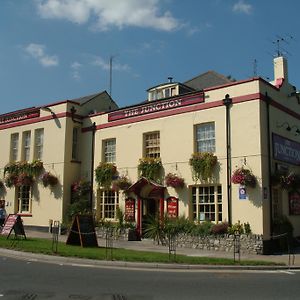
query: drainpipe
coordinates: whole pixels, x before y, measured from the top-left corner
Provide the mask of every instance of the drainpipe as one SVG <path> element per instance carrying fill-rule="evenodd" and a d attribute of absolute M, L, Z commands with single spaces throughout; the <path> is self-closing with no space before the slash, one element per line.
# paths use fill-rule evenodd
<path fill-rule="evenodd" d="M 92 214 L 93 212 L 93 197 L 94 179 L 94 161 L 95 143 L 95 135 L 96 129 L 96 125 L 95 121 L 92 125 L 91 129 L 92 131 L 92 142 L 91 159 L 91 171 L 90 175 L 91 181 L 90 200 L 90 208 Z"/>
<path fill-rule="evenodd" d="M 267 91 L 265 95 L 266 107 L 267 135 L 267 141 L 268 161 L 268 177 L 269 185 L 268 183 L 269 196 L 270 208 L 269 206 L 270 216 L 270 240 L 272 240 L 273 234 L 273 207 L 272 188 L 271 180 L 272 172 L 272 166 L 271 143 L 270 138 L 271 140 L 270 121 L 270 104 L 271 98 L 269 97 Z"/>
<path fill-rule="evenodd" d="M 224 99 L 223 100 L 223 105 L 225 105 L 226 109 L 226 154 L 227 160 L 226 158 L 227 168 L 227 191 L 228 211 L 228 222 L 230 226 L 232 223 L 232 205 L 231 174 L 231 130 L 230 113 L 230 109 L 232 105 L 232 100 L 229 95 L 230 94 L 226 94 Z"/>

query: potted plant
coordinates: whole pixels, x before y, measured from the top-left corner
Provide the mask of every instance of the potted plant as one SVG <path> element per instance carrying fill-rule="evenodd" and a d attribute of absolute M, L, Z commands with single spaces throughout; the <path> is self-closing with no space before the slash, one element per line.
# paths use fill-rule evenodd
<path fill-rule="evenodd" d="M 40 160 L 34 160 L 33 162 L 29 164 L 30 172 L 30 174 L 36 177 L 36 176 L 40 175 L 44 167 L 43 166 L 43 162 Z"/>
<path fill-rule="evenodd" d="M 161 168 L 162 168 L 162 163 L 160 158 L 145 157 L 140 159 L 139 160 L 138 169 L 139 175 L 140 177 L 144 177 L 151 180 L 157 180 L 159 176 Z"/>
<path fill-rule="evenodd" d="M 125 191 L 132 185 L 132 183 L 127 176 L 123 175 L 121 177 L 120 175 L 117 179 L 113 180 L 112 185 L 112 189 L 116 191 L 122 190 Z"/>
<path fill-rule="evenodd" d="M 183 188 L 184 186 L 184 179 L 180 177 L 175 174 L 171 173 L 168 173 L 165 177 L 166 186 L 175 188 Z"/>
<path fill-rule="evenodd" d="M 231 177 L 231 182 L 235 184 L 238 184 L 243 185 L 249 187 L 255 188 L 256 184 L 256 178 L 253 174 L 252 171 L 243 167 L 236 169 L 233 173 Z"/>
<path fill-rule="evenodd" d="M 279 178 L 279 183 L 282 188 L 289 191 L 297 190 L 298 187 L 299 189 L 300 181 L 300 177 L 299 175 L 292 172 L 290 174 L 286 175 L 281 175 Z"/>
<path fill-rule="evenodd" d="M 193 179 L 197 181 L 197 180 L 201 180 L 206 181 L 212 178 L 213 170 L 217 163 L 217 158 L 213 153 L 209 152 L 196 152 L 194 153 L 193 153 L 191 159 L 190 157 L 189 163 L 192 168 L 193 172 Z"/>
<path fill-rule="evenodd" d="M 49 187 L 47 186 L 53 187 L 58 184 L 58 178 L 54 175 L 49 172 L 46 172 L 42 174 L 41 178 L 40 178 L 42 182 L 44 187 Z"/>
<path fill-rule="evenodd" d="M 111 163 L 101 162 L 95 170 L 95 179 L 99 186 L 107 187 L 110 186 L 113 180 L 117 174 L 117 170 L 115 165 Z"/>

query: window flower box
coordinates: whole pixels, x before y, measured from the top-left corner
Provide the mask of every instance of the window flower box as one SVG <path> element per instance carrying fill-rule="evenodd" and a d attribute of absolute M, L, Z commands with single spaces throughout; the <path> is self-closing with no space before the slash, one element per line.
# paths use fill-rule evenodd
<path fill-rule="evenodd" d="M 217 164 L 217 158 L 213 153 L 209 152 L 196 152 L 194 153 L 193 153 L 191 159 L 190 157 L 189 163 L 192 168 L 193 174 L 193 178 L 195 181 L 200 180 L 207 181 L 211 179 L 213 174 L 214 169 Z"/>
<path fill-rule="evenodd" d="M 117 173 L 117 169 L 115 165 L 111 163 L 101 162 L 95 170 L 95 179 L 99 186 L 105 187 L 109 187 L 112 183 L 113 179 L 116 177 Z"/>
<path fill-rule="evenodd" d="M 138 169 L 139 175 L 140 177 L 144 177 L 150 180 L 152 180 L 157 181 L 159 177 L 162 166 L 162 163 L 160 158 L 145 157 L 140 159 L 139 160 Z"/>

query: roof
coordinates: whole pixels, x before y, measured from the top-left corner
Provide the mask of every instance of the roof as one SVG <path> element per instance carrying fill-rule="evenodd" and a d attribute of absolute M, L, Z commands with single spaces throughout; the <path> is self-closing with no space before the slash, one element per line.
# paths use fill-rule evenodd
<path fill-rule="evenodd" d="M 183 83 L 185 84 L 185 85 L 198 91 L 207 88 L 211 87 L 225 84 L 233 82 L 229 78 L 212 70 L 210 70 L 191 79 Z"/>
<path fill-rule="evenodd" d="M 101 92 L 90 95 L 85 96 L 73 99 L 70 99 L 70 101 L 73 101 L 79 103 L 81 105 L 82 105 L 97 97 L 98 96 L 104 95 L 109 96 L 109 94 L 105 91 L 101 91 Z"/>

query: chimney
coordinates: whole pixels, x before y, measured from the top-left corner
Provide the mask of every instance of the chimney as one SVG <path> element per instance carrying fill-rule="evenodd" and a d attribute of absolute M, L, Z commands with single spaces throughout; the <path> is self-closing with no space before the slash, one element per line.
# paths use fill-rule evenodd
<path fill-rule="evenodd" d="M 274 59 L 274 78 L 275 86 L 279 88 L 281 87 L 284 81 L 287 83 L 288 83 L 288 67 L 286 58 L 282 57 L 284 56 L 279 56 Z"/>

